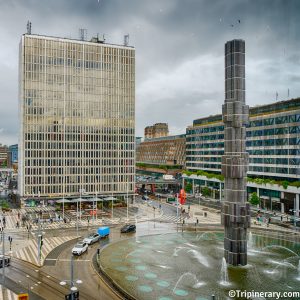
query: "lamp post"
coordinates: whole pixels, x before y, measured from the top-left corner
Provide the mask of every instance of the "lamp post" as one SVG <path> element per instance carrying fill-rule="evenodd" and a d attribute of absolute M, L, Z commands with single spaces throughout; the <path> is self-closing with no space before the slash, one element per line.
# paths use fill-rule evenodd
<path fill-rule="evenodd" d="M 4 241 L 5 236 L 4 232 L 4 228 L 3 226 L 2 235 L 2 276 L 3 286 L 5 282 L 5 239 Z"/>
<path fill-rule="evenodd" d="M 40 264 L 41 256 L 41 252 L 43 244 L 43 234 L 46 232 L 42 232 L 41 229 L 40 219 L 38 219 L 38 224 L 37 241 L 37 260 L 38 264 Z"/>
<path fill-rule="evenodd" d="M 153 207 L 154 213 L 154 229 L 155 227 L 155 213 L 156 207 Z"/>
<path fill-rule="evenodd" d="M 76 224 L 77 238 L 78 236 L 78 199 L 76 202 Z"/>
<path fill-rule="evenodd" d="M 82 283 L 82 279 L 81 281 L 80 279 L 74 280 L 74 258 L 72 254 L 71 259 L 71 268 L 70 280 L 64 280 L 60 282 L 60 285 L 64 286 L 68 283 L 66 282 L 70 282 L 71 300 L 74 300 L 74 291 L 75 293 L 78 289 L 75 285 L 75 283 L 80 284 Z"/>

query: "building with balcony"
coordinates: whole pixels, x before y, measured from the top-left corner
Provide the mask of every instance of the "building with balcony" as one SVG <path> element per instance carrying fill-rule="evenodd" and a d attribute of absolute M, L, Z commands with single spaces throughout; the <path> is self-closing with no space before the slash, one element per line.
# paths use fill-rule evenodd
<path fill-rule="evenodd" d="M 136 160 L 139 163 L 145 163 L 147 164 L 176 166 L 177 165 L 181 167 L 185 165 L 185 135 L 177 135 L 171 136 L 157 138 L 147 139 L 144 142 L 140 143 L 137 149 Z"/>
<path fill-rule="evenodd" d="M 95 37 L 90 41 L 25 34 L 21 37 L 19 66 L 20 78 L 19 112 L 20 116 L 19 165 L 19 193 L 21 197 L 35 196 L 46 197 L 76 196 L 80 193 L 104 195 L 128 193 L 134 193 L 135 155 L 135 48 L 128 46 L 107 44 Z"/>
<path fill-rule="evenodd" d="M 153 125 L 145 127 L 144 133 L 145 139 L 150 139 L 154 138 L 165 137 L 169 135 L 168 124 L 166 123 L 157 123 Z"/>

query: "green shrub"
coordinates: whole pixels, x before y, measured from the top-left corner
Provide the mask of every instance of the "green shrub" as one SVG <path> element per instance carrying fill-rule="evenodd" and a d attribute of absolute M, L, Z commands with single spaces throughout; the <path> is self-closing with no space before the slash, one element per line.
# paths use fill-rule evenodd
<path fill-rule="evenodd" d="M 255 192 L 251 194 L 249 202 L 253 205 L 255 205 L 259 204 L 260 201 L 258 196 L 256 192 Z"/>

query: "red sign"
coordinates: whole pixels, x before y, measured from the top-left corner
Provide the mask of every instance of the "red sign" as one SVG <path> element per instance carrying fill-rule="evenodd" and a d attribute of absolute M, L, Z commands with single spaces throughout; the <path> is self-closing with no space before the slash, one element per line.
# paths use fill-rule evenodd
<path fill-rule="evenodd" d="M 182 190 L 181 188 L 179 196 L 179 201 L 181 205 L 184 205 L 186 201 L 186 193 L 183 188 Z"/>

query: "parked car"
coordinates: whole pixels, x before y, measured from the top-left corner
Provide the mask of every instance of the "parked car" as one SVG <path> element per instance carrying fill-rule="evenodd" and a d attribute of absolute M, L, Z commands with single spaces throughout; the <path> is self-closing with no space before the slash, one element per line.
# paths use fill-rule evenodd
<path fill-rule="evenodd" d="M 4 256 L 5 266 L 9 266 L 10 264 L 10 258 L 6 256 Z M 0 255 L 0 268 L 4 267 L 3 266 L 3 255 Z"/>
<path fill-rule="evenodd" d="M 78 243 L 73 247 L 72 252 L 73 255 L 80 255 L 85 252 L 86 252 L 88 248 L 88 244 L 84 242 L 80 242 Z"/>
<path fill-rule="evenodd" d="M 120 231 L 121 231 L 121 233 L 137 232 L 136 231 L 136 225 L 130 224 L 123 226 Z"/>
<path fill-rule="evenodd" d="M 100 237 L 101 236 L 97 233 L 93 233 L 95 234 L 92 234 L 83 240 L 83 242 L 88 243 L 86 244 L 90 245 L 98 241 L 99 241 Z"/>
<path fill-rule="evenodd" d="M 150 200 L 149 197 L 144 195 L 142 198 L 142 199 L 146 201 Z"/>

